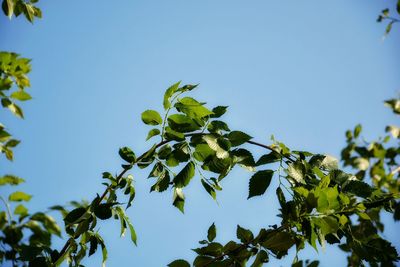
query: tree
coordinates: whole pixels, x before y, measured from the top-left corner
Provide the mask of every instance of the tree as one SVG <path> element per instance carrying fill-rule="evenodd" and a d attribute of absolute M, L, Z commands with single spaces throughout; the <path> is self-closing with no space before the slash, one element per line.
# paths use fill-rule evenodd
<path fill-rule="evenodd" d="M 147 110 L 142 113 L 142 121 L 151 127 L 146 140 L 161 139 L 138 157 L 129 147 L 120 148 L 119 154 L 123 162 L 118 176 L 108 172 L 103 173 L 106 189 L 89 203 L 73 202 L 75 208 L 68 210 L 62 206 L 50 207 L 63 213 L 65 231 L 69 237 L 62 248 L 55 248 L 51 243 L 51 235 L 60 235 L 61 229 L 52 217 L 42 212 L 30 214 L 24 205 L 15 206 L 13 218 L 9 202 L 29 201 L 31 195 L 18 191 L 10 195 L 7 201 L 2 198 L 8 210 L 0 213 L 2 251 L 1 258 L 17 266 L 56 266 L 66 260 L 73 266 L 80 266 L 81 259 L 91 255 L 101 248 L 104 262 L 107 257 L 106 245 L 97 230 L 101 220 L 115 218 L 121 221 L 121 236 L 129 229 L 132 241 L 136 244 L 136 233 L 120 202 L 121 196 L 126 195 L 128 209 L 134 199 L 135 191 L 129 171 L 135 167 L 150 169 L 149 177 L 156 179 L 150 191 L 163 192 L 170 188 L 173 192 L 173 205 L 183 212 L 185 201 L 184 190 L 194 177 L 199 178 L 205 190 L 215 199 L 217 192 L 222 190 L 220 183 L 236 165 L 251 171 L 248 198 L 256 197 L 274 190 L 268 188 L 272 179 L 279 179 L 279 186 L 275 189 L 280 205 L 281 224 L 262 229 L 256 234 L 240 226 L 237 227 L 237 240 L 222 244 L 215 241 L 217 230 L 216 224 L 210 226 L 205 240 L 200 241 L 201 247 L 194 250 L 198 255 L 193 264 L 197 266 L 242 266 L 249 262 L 254 266 L 261 266 L 271 257 L 283 258 L 291 247 L 295 247 L 298 252 L 308 243 L 316 249 L 318 241 L 321 245 L 339 243 L 341 248 L 349 254 L 349 265 L 357 266 L 367 262 L 373 266 L 379 264 L 390 266 L 398 260 L 397 250 L 381 236 L 382 228 L 378 214 L 383 210 L 393 213 L 395 219 L 399 219 L 399 176 L 398 149 L 399 127 L 388 125 L 386 138 L 369 144 L 360 141 L 361 126 L 357 125 L 355 129 L 346 133 L 347 144 L 342 153 L 343 166 L 350 166 L 355 172 L 350 172 L 339 169 L 338 160 L 326 155 L 315 154 L 305 151 L 292 151 L 283 143 L 273 139 L 270 145 L 256 143 L 251 136 L 241 131 L 232 130 L 222 118 L 228 107 L 224 106 L 208 108 L 205 103 L 190 97 L 190 93 L 197 85 L 182 85 L 178 82 L 167 89 L 163 101 L 164 113 L 162 117 L 156 110 Z M 30 84 L 26 76 L 30 70 L 29 60 L 20 57 L 16 54 L 4 52 L 0 55 L 1 85 L 0 89 L 3 105 L 19 117 L 23 117 L 22 109 L 14 102 L 27 100 L 31 97 L 25 90 Z M 13 157 L 12 149 L 19 143 L 1 126 L 1 150 L 10 161 Z M 266 149 L 266 153 L 256 160 L 250 151 L 242 147 L 243 143 Z M 0 184 L 18 185 L 23 179 L 12 175 L 3 175 Z M 400 113 L 400 99 L 392 99 L 385 102 L 396 114 Z M 317 266 L 317 262 L 304 262 L 296 258 L 293 266 Z M 168 266 L 190 266 L 185 260 L 176 260 Z M 5 13 L 10 16 L 10 1 L 4 1 Z"/>

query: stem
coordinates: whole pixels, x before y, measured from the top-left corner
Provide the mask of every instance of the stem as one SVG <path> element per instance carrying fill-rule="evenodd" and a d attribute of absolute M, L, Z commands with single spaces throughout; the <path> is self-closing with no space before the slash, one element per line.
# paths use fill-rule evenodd
<path fill-rule="evenodd" d="M 9 215 L 10 221 L 10 223 L 12 219 L 12 215 L 9 204 L 5 200 L 1 195 L 0 198 L 5 205 L 6 206 L 8 215 Z"/>
<path fill-rule="evenodd" d="M 257 142 L 251 141 L 247 141 L 247 143 L 252 144 L 257 146 L 262 147 L 277 153 L 281 155 L 285 158 L 289 160 L 289 161 L 293 163 L 294 162 L 296 161 L 294 160 L 290 157 L 291 156 L 285 155 L 283 154 L 274 149 L 272 146 L 265 145 Z"/>
<path fill-rule="evenodd" d="M 165 126 L 169 112 L 171 109 L 173 103 L 176 99 L 179 96 L 184 92 L 181 92 L 174 96 L 174 97 L 171 101 L 171 107 L 168 108 L 165 114 L 162 126 L 161 141 L 165 140 L 164 139 Z"/>

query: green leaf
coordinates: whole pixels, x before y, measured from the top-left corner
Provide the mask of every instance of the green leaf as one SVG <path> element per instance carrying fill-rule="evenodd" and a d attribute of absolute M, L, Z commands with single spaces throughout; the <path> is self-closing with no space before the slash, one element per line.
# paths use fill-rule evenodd
<path fill-rule="evenodd" d="M 202 140 L 206 141 L 206 142 L 210 148 L 216 152 L 216 157 L 220 159 L 225 159 L 229 157 L 229 153 L 224 149 L 222 148 L 218 142 L 217 138 L 213 135 L 205 135 L 201 137 L 204 139 Z"/>
<path fill-rule="evenodd" d="M 162 123 L 162 119 L 160 115 L 157 111 L 153 110 L 147 110 L 142 113 L 141 118 L 144 123 L 148 125 L 159 125 Z"/>
<path fill-rule="evenodd" d="M 181 114 L 174 114 L 168 117 L 168 124 L 173 130 L 181 133 L 192 132 L 197 130 L 201 127 L 195 123 L 192 119 L 185 115 Z"/>
<path fill-rule="evenodd" d="M 390 32 L 392 28 L 392 26 L 394 23 L 394 21 L 390 21 L 386 27 L 385 31 L 385 35 L 388 35 Z"/>
<path fill-rule="evenodd" d="M 173 205 L 179 209 L 183 214 L 184 212 L 184 206 L 185 198 L 183 192 L 181 188 L 174 188 L 173 203 Z"/>
<path fill-rule="evenodd" d="M 15 139 L 11 139 L 4 145 L 9 148 L 13 148 L 17 146 L 20 142 L 20 141 Z"/>
<path fill-rule="evenodd" d="M 10 185 L 18 185 L 24 182 L 25 182 L 25 180 L 14 175 L 4 175 L 4 176 L 0 178 L 0 186 L 3 185 L 9 184 Z"/>
<path fill-rule="evenodd" d="M 193 177 L 195 173 L 195 164 L 191 161 L 174 177 L 173 181 L 175 185 L 175 187 L 180 188 L 182 188 L 188 185 L 190 181 Z"/>
<path fill-rule="evenodd" d="M 209 195 L 215 200 L 216 198 L 216 194 L 215 189 L 211 186 L 203 179 L 201 179 L 201 182 L 203 186 Z"/>
<path fill-rule="evenodd" d="M 150 192 L 154 191 L 161 192 L 162 192 L 168 189 L 170 182 L 170 176 L 168 171 L 164 171 L 159 177 L 156 183 L 151 187 Z"/>
<path fill-rule="evenodd" d="M 249 187 L 249 194 L 248 199 L 252 197 L 264 194 L 270 183 L 273 176 L 274 171 L 270 170 L 261 170 L 263 171 L 259 171 L 252 176 L 250 180 Z"/>
<path fill-rule="evenodd" d="M 32 99 L 32 98 L 29 94 L 22 90 L 18 90 L 20 91 L 16 91 L 11 94 L 10 97 L 20 101 L 26 101 Z"/>
<path fill-rule="evenodd" d="M 214 222 L 209 228 L 208 230 L 207 237 L 208 241 L 211 242 L 215 239 L 216 235 L 216 227 Z"/>
<path fill-rule="evenodd" d="M 212 133 L 216 133 L 221 134 L 222 131 L 230 131 L 229 127 L 228 126 L 225 122 L 217 120 L 213 120 L 215 121 L 211 121 L 207 127 L 208 131 Z"/>
<path fill-rule="evenodd" d="M 170 99 L 175 92 L 177 92 L 178 89 L 181 82 L 179 81 L 167 89 L 164 95 L 163 105 L 165 110 L 166 110 L 171 107 L 171 104 Z"/>
<path fill-rule="evenodd" d="M 288 164 L 287 173 L 290 177 L 294 179 L 297 183 L 301 183 L 303 184 L 305 183 L 303 170 L 303 166 L 301 163 L 297 162 L 293 163 Z"/>
<path fill-rule="evenodd" d="M 148 134 L 146 140 L 146 141 L 153 137 L 158 135 L 160 134 L 160 130 L 155 128 L 153 129 L 151 129 Z"/>
<path fill-rule="evenodd" d="M 354 132 L 354 138 L 358 138 L 358 137 L 362 130 L 362 128 L 361 124 L 359 124 L 355 127 Z"/>
<path fill-rule="evenodd" d="M 240 131 L 231 131 L 227 136 L 233 147 L 234 146 L 238 146 L 252 139 L 252 137 L 245 133 Z"/>
<path fill-rule="evenodd" d="M 12 0 L 3 0 L 2 7 L 3 10 L 6 16 L 7 16 L 11 19 L 12 16 L 14 12 L 14 1 Z"/>
<path fill-rule="evenodd" d="M 28 201 L 33 197 L 30 195 L 20 191 L 17 191 L 9 195 L 9 201 L 19 202 L 24 201 Z"/>
<path fill-rule="evenodd" d="M 222 115 L 226 113 L 228 106 L 218 106 L 212 109 L 213 114 L 210 115 L 210 118 L 218 118 L 222 116 Z"/>
<path fill-rule="evenodd" d="M 242 226 L 237 225 L 237 229 L 236 234 L 238 239 L 243 243 L 252 242 L 250 241 L 254 239 L 253 233 L 249 230 L 241 227 Z"/>
<path fill-rule="evenodd" d="M 400 0 L 397 1 L 396 9 L 398 14 L 400 14 Z"/>
<path fill-rule="evenodd" d="M 273 151 L 268 154 L 262 155 L 258 161 L 256 162 L 256 166 L 259 166 L 276 162 L 280 161 L 282 157 L 280 154 L 274 151 Z"/>
<path fill-rule="evenodd" d="M 130 231 L 130 236 L 132 241 L 136 246 L 137 244 L 137 236 L 134 228 L 133 225 L 130 220 L 128 216 L 125 216 L 125 219 L 128 225 L 128 227 Z"/>
<path fill-rule="evenodd" d="M 190 264 L 186 261 L 182 259 L 177 259 L 179 260 L 176 260 L 168 264 L 168 267 L 190 267 Z"/>
<path fill-rule="evenodd" d="M 331 216 L 327 216 L 323 217 L 319 217 L 321 218 L 313 217 L 312 219 L 313 223 L 318 226 L 323 236 L 333 233 L 335 233 L 338 231 L 339 227 L 338 221 L 335 217 Z"/>
<path fill-rule="evenodd" d="M 123 147 L 119 149 L 119 154 L 123 160 L 124 160 L 130 163 L 134 163 L 136 161 L 136 157 L 134 153 L 130 148 L 126 147 Z"/>
<path fill-rule="evenodd" d="M 23 3 L 22 9 L 23 13 L 29 22 L 33 23 L 35 15 L 35 11 L 32 6 L 33 5 L 31 5 L 27 3 Z"/>
<path fill-rule="evenodd" d="M 94 213 L 99 219 L 104 220 L 108 219 L 112 217 L 112 211 L 111 206 L 113 206 L 109 203 L 101 203 L 103 204 L 96 205 L 93 210 Z"/>
<path fill-rule="evenodd" d="M 86 208 L 80 207 L 75 209 L 71 211 L 70 211 L 64 219 L 65 224 L 71 224 L 78 223 L 86 212 L 87 210 Z"/>
<path fill-rule="evenodd" d="M 208 158 L 209 157 L 215 155 L 215 151 L 210 148 L 208 144 L 198 144 L 197 146 L 196 144 L 195 150 L 193 154 L 194 158 L 199 161 L 202 162 Z"/>
<path fill-rule="evenodd" d="M 250 151 L 240 148 L 232 151 L 231 154 L 232 155 L 234 156 L 234 162 L 238 163 L 247 167 L 254 167 L 255 165 L 254 157 L 253 156 Z"/>
<path fill-rule="evenodd" d="M 250 267 L 259 267 L 263 266 L 263 263 L 267 263 L 269 261 L 269 257 L 267 252 L 264 250 L 260 250 L 257 255 L 253 263 Z"/>
<path fill-rule="evenodd" d="M 159 149 L 158 154 L 159 159 L 167 159 L 167 158 L 172 151 L 171 146 L 168 144 L 167 144 L 163 146 Z"/>
<path fill-rule="evenodd" d="M 332 188 L 333 187 L 327 187 L 320 191 L 317 202 L 317 210 L 322 213 L 329 212 L 340 209 L 340 204 L 338 200 L 339 195 L 338 191 L 336 187 Z"/>
<path fill-rule="evenodd" d="M 282 187 L 277 187 L 276 192 L 276 194 L 278 198 L 278 200 L 282 209 L 283 208 L 286 206 L 286 199 L 284 194 L 281 188 Z"/>
<path fill-rule="evenodd" d="M 167 140 L 170 140 L 181 141 L 185 140 L 185 137 L 183 133 L 177 132 L 172 129 L 169 127 L 165 127 L 165 132 L 164 134 Z"/>
<path fill-rule="evenodd" d="M 349 180 L 342 189 L 344 192 L 348 192 L 360 197 L 366 198 L 370 196 L 372 194 L 373 190 L 373 188 L 368 184 L 364 182 L 356 180 Z"/>
<path fill-rule="evenodd" d="M 25 206 L 21 205 L 19 205 L 15 208 L 14 213 L 14 214 L 19 215 L 22 217 L 26 217 L 24 216 L 28 215 L 28 210 Z"/>
<path fill-rule="evenodd" d="M 95 235 L 95 236 L 97 240 L 98 244 L 99 242 L 102 248 L 102 267 L 105 267 L 105 263 L 108 257 L 108 252 L 103 239 L 102 238 L 97 232 Z"/>
<path fill-rule="evenodd" d="M 293 238 L 289 233 L 285 232 L 274 232 L 276 233 L 272 233 L 266 241 L 262 243 L 262 246 L 276 253 L 279 252 L 284 253 L 291 247 L 295 244 L 295 240 Z"/>
<path fill-rule="evenodd" d="M 196 100 L 190 97 L 184 97 L 184 98 L 177 100 L 179 101 L 175 104 L 175 108 L 179 111 L 183 113 L 184 113 L 191 118 L 196 119 L 200 119 L 207 116 L 211 115 L 213 113 Z"/>
<path fill-rule="evenodd" d="M 24 118 L 24 115 L 22 110 L 19 106 L 14 103 L 12 103 L 7 106 L 7 107 L 14 115 L 22 119 Z"/>

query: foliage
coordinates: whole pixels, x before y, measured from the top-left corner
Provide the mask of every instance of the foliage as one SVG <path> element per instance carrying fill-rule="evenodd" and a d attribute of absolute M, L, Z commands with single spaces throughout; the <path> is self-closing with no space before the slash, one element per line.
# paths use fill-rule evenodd
<path fill-rule="evenodd" d="M 22 14 L 24 15 L 26 19 L 32 23 L 33 23 L 34 19 L 36 18 L 40 18 L 42 17 L 42 13 L 40 9 L 36 5 L 38 2 L 38 0 L 3 0 L 2 4 L 2 8 L 5 15 L 9 17 L 11 19 L 13 15 L 17 17 Z"/>
<path fill-rule="evenodd" d="M 388 22 L 386 26 L 385 32 L 385 36 L 386 36 L 391 32 L 393 24 L 400 22 L 400 18 L 391 16 L 389 7 L 388 9 L 387 7 L 386 9 L 382 10 L 380 14 L 377 19 L 377 22 L 384 22 L 384 21 Z M 397 0 L 396 8 L 397 14 L 398 15 L 400 15 L 400 0 Z"/>
<path fill-rule="evenodd" d="M 22 109 L 15 101 L 26 101 L 31 99 L 31 96 L 24 90 L 31 85 L 26 75 L 30 72 L 31 68 L 29 59 L 19 57 L 16 53 L 0 52 L 0 93 L 1 103 L 3 107 L 8 109 L 16 116 L 20 118 L 24 117 Z M 13 148 L 17 146 L 21 141 L 14 139 L 8 131 L 6 131 L 6 127 L 0 123 L 0 151 L 5 154 L 5 155 L 8 160 L 13 160 Z"/>
<path fill-rule="evenodd" d="M 183 213 L 185 208 L 185 189 L 192 181 L 200 182 L 205 191 L 215 200 L 233 167 L 240 166 L 249 171 L 248 199 L 275 192 L 280 205 L 281 224 L 260 229 L 256 234 L 238 224 L 235 239 L 223 244 L 216 241 L 218 227 L 213 223 L 207 230 L 207 239 L 199 241 L 200 247 L 192 250 L 197 254 L 193 266 L 245 266 L 249 261 L 252 267 L 261 266 L 272 257 L 280 259 L 286 255 L 291 248 L 297 250 L 292 266 L 318 266 L 318 261 L 299 260 L 296 254 L 308 244 L 316 250 L 329 244 L 337 244 L 348 256 L 349 266 L 359 266 L 368 263 L 372 266 L 394 266 L 399 257 L 395 248 L 382 237 L 383 226 L 379 215 L 383 212 L 393 213 L 394 219 L 400 220 L 399 188 L 400 184 L 399 145 L 400 127 L 392 125 L 386 127 L 387 136 L 374 142 L 367 142 L 361 138 L 362 128 L 359 124 L 354 130 L 346 132 L 347 144 L 341 155 L 345 169 L 339 169 L 339 161 L 331 156 L 292 150 L 283 143 L 272 138 L 272 145 L 257 143 L 251 136 L 242 131 L 230 129 L 223 117 L 227 110 L 227 106 L 207 107 L 205 103 L 188 96 L 198 85 L 183 85 L 179 82 L 166 89 L 163 101 L 164 111 L 162 115 L 157 110 L 147 110 L 142 113 L 142 121 L 151 127 L 146 138 L 152 144 L 148 150 L 139 156 L 129 147 L 119 148 L 119 154 L 123 162 L 119 174 L 103 172 L 105 190 L 89 202 L 72 202 L 67 206 L 56 205 L 49 208 L 60 212 L 63 218 L 63 230 L 50 215 L 44 212 L 31 213 L 23 203 L 31 200 L 31 195 L 20 191 L 12 192 L 7 199 L 0 197 L 6 210 L 0 212 L 0 262 L 10 261 L 13 266 L 57 266 L 66 261 L 72 266 L 82 266 L 82 260 L 101 249 L 104 267 L 107 256 L 107 247 L 99 231 L 100 221 L 112 219 L 119 220 L 121 237 L 129 231 L 132 242 L 136 245 L 137 237 L 133 224 L 124 211 L 133 204 L 135 193 L 132 175 L 127 173 L 134 167 L 150 170 L 148 177 L 154 180 L 150 192 L 172 191 L 172 204 Z M 27 76 L 30 71 L 30 60 L 9 52 L 0 52 L 0 94 L 2 106 L 18 117 L 23 119 L 23 111 L 16 102 L 32 99 L 25 89 L 31 85 Z M 22 14 L 31 22 L 37 17 L 41 18 L 41 11 L 35 5 L 37 0 L 4 0 L 2 5 L 4 13 L 10 18 Z M 4 125 L 0 124 L 0 148 L 8 160 L 13 160 L 13 149 L 19 142 L 8 133 Z M 0 177 L 0 186 L 17 186 L 25 180 L 10 174 Z M 63 248 L 55 249 L 51 242 L 53 236 L 61 236 L 64 231 L 67 237 Z M 384 10 L 377 21 L 389 20 L 387 34 L 398 20 L 389 16 L 389 10 Z M 257 160 L 244 145 L 265 148 L 266 152 Z M 396 114 L 400 114 L 400 99 L 392 99 L 385 102 Z M 178 259 L 167 265 L 172 267 L 191 266 L 186 260 Z M 269 188 L 272 179 L 279 179 L 279 185 L 275 188 Z M 128 199 L 124 208 L 119 200 L 122 196 Z M 397 13 L 400 5 L 398 0 Z"/>

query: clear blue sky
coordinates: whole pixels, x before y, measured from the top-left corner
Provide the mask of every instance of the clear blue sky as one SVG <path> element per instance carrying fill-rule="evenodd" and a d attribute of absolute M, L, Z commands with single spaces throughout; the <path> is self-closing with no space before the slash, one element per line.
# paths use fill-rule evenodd
<path fill-rule="evenodd" d="M 116 1 L 41 1 L 44 17 L 32 25 L 20 19 L 10 21 L 0 16 L 0 50 L 16 51 L 26 57 L 33 58 L 31 78 L 33 100 L 25 104 L 26 120 L 20 121 L 2 111 L 1 119 L 23 143 L 16 149 L 15 163 L 0 161 L 1 172 L 14 173 L 28 180 L 22 188 L 34 195 L 30 205 L 32 211 L 44 209 L 52 204 L 63 204 L 70 200 L 91 199 L 102 190 L 102 171 L 119 172 L 120 162 L 117 153 L 119 147 L 127 145 L 140 154 L 153 144 L 144 142 L 148 129 L 140 121 L 140 113 L 147 108 L 162 110 L 162 96 L 167 86 L 178 81 L 202 84 L 194 95 L 212 105 L 230 105 L 226 119 L 232 129 L 247 131 L 259 141 L 268 143 L 271 134 L 293 148 L 338 155 L 345 142 L 344 131 L 358 123 L 363 123 L 366 138 L 370 140 L 382 135 L 385 125 L 399 121 L 382 105 L 382 101 L 399 93 L 400 85 L 400 29 L 397 24 L 388 38 L 382 42 L 384 26 L 374 22 L 380 11 L 395 1 L 333 0 L 329 1 L 263 0 L 141 1 L 124 0 Z M 103 223 L 100 227 L 110 248 L 108 266 L 163 266 L 177 258 L 192 259 L 197 241 L 205 237 L 208 226 L 213 222 L 217 224 L 219 240 L 226 241 L 234 237 L 237 223 L 254 231 L 279 221 L 274 190 L 262 197 L 247 200 L 247 186 L 250 174 L 239 168 L 223 181 L 224 191 L 218 195 L 218 205 L 203 190 L 198 179 L 194 179 L 187 190 L 186 213 L 182 214 L 171 205 L 171 192 L 148 194 L 151 184 L 145 172 L 134 170 L 138 198 L 128 212 L 138 232 L 138 248 L 131 245 L 129 238 L 119 239 L 119 221 Z M 300 254 L 301 258 L 319 258 L 322 266 L 344 266 L 347 259 L 337 248 L 327 248 L 325 252 L 308 249 Z M 385 235 L 400 249 L 398 226 L 389 219 Z M 84 262 L 86 266 L 100 266 L 100 254 Z M 293 258 L 292 252 L 281 265 L 288 266 Z"/>

